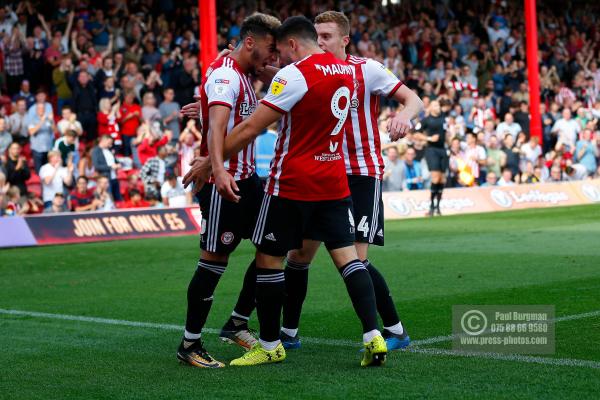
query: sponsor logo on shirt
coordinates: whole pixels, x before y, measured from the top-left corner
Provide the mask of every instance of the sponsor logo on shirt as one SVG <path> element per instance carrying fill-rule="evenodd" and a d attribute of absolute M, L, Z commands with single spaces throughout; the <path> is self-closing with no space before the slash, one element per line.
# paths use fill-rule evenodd
<path fill-rule="evenodd" d="M 215 82 L 217 84 L 228 84 L 230 83 L 229 80 L 223 79 L 216 79 Z"/>
<path fill-rule="evenodd" d="M 255 109 L 255 105 L 250 105 L 250 104 L 246 102 L 242 102 L 240 105 L 240 110 L 239 115 L 242 116 L 247 116 L 251 115 L 254 111 Z"/>
<path fill-rule="evenodd" d="M 284 79 L 277 77 L 275 77 L 272 82 L 271 87 L 271 93 L 276 96 L 278 96 L 282 92 L 285 87 L 287 83 L 288 82 Z"/>

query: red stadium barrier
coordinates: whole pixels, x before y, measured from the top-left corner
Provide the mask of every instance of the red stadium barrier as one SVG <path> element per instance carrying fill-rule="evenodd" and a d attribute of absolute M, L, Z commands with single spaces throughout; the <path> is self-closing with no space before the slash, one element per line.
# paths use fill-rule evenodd
<path fill-rule="evenodd" d="M 104 212 L 72 213 L 44 214 L 35 216 L 0 218 L 0 248 L 89 242 L 131 239 L 198 234 L 200 230 L 200 211 L 196 206 L 186 208 L 164 208 L 160 209 L 152 208 Z"/>

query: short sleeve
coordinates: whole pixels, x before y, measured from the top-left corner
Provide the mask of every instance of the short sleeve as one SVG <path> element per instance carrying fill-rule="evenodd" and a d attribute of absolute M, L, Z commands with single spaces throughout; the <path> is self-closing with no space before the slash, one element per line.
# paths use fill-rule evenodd
<path fill-rule="evenodd" d="M 275 76 L 272 81 L 267 94 L 262 101 L 263 104 L 279 112 L 284 113 L 289 112 L 294 105 L 300 101 L 308 90 L 307 84 L 305 78 L 295 65 L 288 65 L 279 71 Z"/>
<path fill-rule="evenodd" d="M 42 166 L 39 173 L 40 178 L 44 179 L 45 177 L 53 175 L 52 174 L 51 167 L 47 164 L 43 166 Z"/>
<path fill-rule="evenodd" d="M 224 67 L 221 67 L 214 70 L 208 77 L 205 84 L 205 90 L 207 97 L 209 107 L 217 104 L 226 106 L 232 108 L 234 108 L 237 97 L 239 94 L 239 77 L 233 69 Z"/>
<path fill-rule="evenodd" d="M 389 97 L 393 96 L 398 89 L 403 84 L 390 70 L 380 63 L 371 59 L 367 59 L 365 66 L 366 71 L 365 78 L 365 82 L 368 90 L 372 93 Z"/>

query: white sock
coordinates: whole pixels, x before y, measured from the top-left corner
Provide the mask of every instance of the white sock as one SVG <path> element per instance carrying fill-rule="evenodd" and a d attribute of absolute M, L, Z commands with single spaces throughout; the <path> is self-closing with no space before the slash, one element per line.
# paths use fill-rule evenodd
<path fill-rule="evenodd" d="M 298 329 L 299 328 L 293 329 L 291 329 L 283 327 L 281 329 L 282 332 L 291 337 L 295 337 L 297 335 Z"/>
<path fill-rule="evenodd" d="M 404 329 L 401 322 L 398 322 L 398 323 L 392 326 L 388 327 L 383 327 L 387 330 L 393 333 L 398 335 L 402 335 L 404 331 Z"/>
<path fill-rule="evenodd" d="M 274 350 L 281 342 L 278 340 L 270 342 L 259 339 L 259 341 L 261 345 L 265 350 L 270 351 Z"/>
<path fill-rule="evenodd" d="M 201 335 L 201 333 L 197 333 L 197 334 L 189 332 L 186 329 L 184 332 L 184 338 L 188 340 L 196 340 L 200 339 Z"/>
<path fill-rule="evenodd" d="M 376 329 L 370 331 L 369 332 L 363 333 L 363 342 L 366 343 L 370 342 L 375 337 L 382 334 Z"/>
<path fill-rule="evenodd" d="M 232 311 L 231 316 L 237 318 L 237 319 L 241 319 L 247 321 L 249 320 L 249 317 L 245 316 L 239 314 L 234 311 Z"/>

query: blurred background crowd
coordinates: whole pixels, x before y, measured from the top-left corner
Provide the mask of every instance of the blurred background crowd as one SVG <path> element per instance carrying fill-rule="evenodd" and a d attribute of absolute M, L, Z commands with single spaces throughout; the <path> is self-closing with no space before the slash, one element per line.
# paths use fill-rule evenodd
<path fill-rule="evenodd" d="M 108 0 L 104 2 L 59 0 L 4 2 L 0 10 L 0 211 L 4 216 L 50 212 L 108 210 L 117 208 L 181 206 L 192 204 L 192 194 L 182 187 L 181 180 L 202 139 L 200 122 L 181 118 L 180 107 L 193 101 L 201 80 L 197 55 L 200 47 L 197 0 Z M 428 188 L 429 174 L 424 157 L 426 127 L 437 119 L 443 121 L 449 159 L 447 187 L 521 184 L 599 178 L 598 160 L 600 140 L 600 2 L 538 0 L 539 49 L 543 143 L 531 136 L 522 1 L 458 0 L 388 1 L 271 1 L 235 0 L 218 2 L 218 48 L 237 43 L 242 20 L 256 10 L 285 18 L 295 14 L 312 18 L 328 8 L 344 11 L 351 20 L 350 54 L 377 59 L 422 97 L 427 107 L 415 122 L 415 131 L 397 143 L 389 143 L 385 128 L 388 119 L 399 109 L 396 103 L 383 98 L 379 119 L 385 164 L 384 190 L 411 190 Z M 258 174 L 266 175 L 275 137 L 275 126 L 258 139 Z M 266 87 L 257 81 L 256 88 L 259 98 Z"/>

